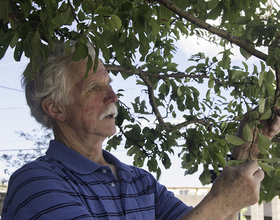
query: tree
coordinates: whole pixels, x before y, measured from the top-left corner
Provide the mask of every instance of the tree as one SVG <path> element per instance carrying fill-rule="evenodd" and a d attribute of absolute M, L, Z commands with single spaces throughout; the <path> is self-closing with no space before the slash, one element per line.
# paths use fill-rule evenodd
<path fill-rule="evenodd" d="M 53 137 L 53 136 L 50 130 L 48 130 L 44 129 L 39 131 L 39 130 L 34 129 L 31 134 L 23 132 L 24 131 L 17 132 L 19 135 L 27 140 L 33 142 L 34 146 L 32 150 L 27 153 L 21 150 L 19 150 L 15 158 L 15 155 L 3 154 L 1 159 L 5 161 L 6 161 L 6 166 L 9 167 L 16 168 L 20 167 L 29 162 L 35 159 L 39 156 L 43 155 L 48 146 L 49 142 Z M 7 168 L 3 170 L 5 171 L 4 172 L 11 175 L 11 171 Z"/>
<path fill-rule="evenodd" d="M 260 120 L 274 117 L 274 109 L 278 102 L 280 87 L 280 70 L 279 26 L 280 13 L 270 4 L 266 5 L 266 0 L 206 0 L 159 0 L 155 1 L 151 0 L 44 0 L 25 1 L 13 0 L 0 0 L 0 59 L 4 56 L 8 47 L 14 48 L 14 59 L 19 62 L 23 54 L 31 60 L 25 73 L 26 77 L 36 77 L 38 55 L 44 58 L 53 50 L 55 42 L 65 41 L 65 51 L 69 51 L 70 40 L 76 40 L 75 51 L 71 60 L 76 61 L 89 57 L 86 45 L 87 41 L 93 44 L 97 54 L 101 51 L 108 70 L 119 77 L 127 78 L 136 75 L 136 84 L 142 85 L 149 98 L 149 104 L 139 97 L 135 97 L 131 107 L 120 99 L 117 125 L 120 131 L 107 142 L 107 149 L 117 148 L 123 140 L 127 154 L 134 157 L 134 165 L 141 166 L 146 162 L 150 171 L 156 172 L 159 178 L 161 171 L 157 164 L 161 162 L 166 169 L 172 165 L 169 156 L 178 146 L 181 150 L 182 167 L 187 175 L 196 172 L 199 164 L 203 164 L 204 170 L 200 177 L 202 184 L 209 184 L 211 179 L 209 169 L 213 168 L 216 174 L 219 174 L 219 166 L 224 167 L 229 159 L 227 155 L 235 144 L 252 141 L 250 130 L 260 128 Z M 280 144 L 278 135 L 271 142 L 258 133 L 261 152 L 259 164 L 267 174 L 261 188 L 261 200 L 269 201 L 275 196 L 280 194 L 280 170 L 279 166 Z M 189 57 L 195 64 L 184 70 L 178 70 L 178 65 L 173 58 L 176 51 L 175 43 L 181 37 L 188 37 L 195 35 L 225 48 L 219 53 L 221 59 L 205 57 L 203 51 Z M 243 129 L 243 140 L 234 137 L 243 113 L 257 106 L 259 108 L 250 115 L 250 121 Z M 245 59 L 239 67 L 231 64 L 231 44 L 237 45 Z M 247 65 L 245 60 L 254 55 L 260 60 L 260 64 Z M 151 115 L 156 117 L 152 127 L 142 126 L 141 120 L 150 120 Z M 196 87 L 202 84 L 209 87 L 205 97 Z M 176 124 L 170 119 L 179 117 L 185 120 Z M 94 64 L 88 59 L 88 69 Z M 224 97 L 227 92 L 231 98 Z M 123 91 L 119 91 L 120 97 Z"/>

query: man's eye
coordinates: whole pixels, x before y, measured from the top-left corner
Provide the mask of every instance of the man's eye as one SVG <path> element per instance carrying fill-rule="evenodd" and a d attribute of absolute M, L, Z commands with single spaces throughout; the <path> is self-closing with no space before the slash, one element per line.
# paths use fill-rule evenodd
<path fill-rule="evenodd" d="M 101 87 L 96 85 L 92 87 L 91 90 L 92 91 L 96 91 L 100 89 L 100 88 Z"/>

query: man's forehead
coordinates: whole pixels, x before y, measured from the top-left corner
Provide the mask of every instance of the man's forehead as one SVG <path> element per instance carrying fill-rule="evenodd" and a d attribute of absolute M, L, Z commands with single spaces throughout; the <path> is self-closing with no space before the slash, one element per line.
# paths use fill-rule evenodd
<path fill-rule="evenodd" d="M 112 81 L 106 69 L 103 64 L 103 63 L 99 58 L 98 62 L 98 66 L 95 72 L 94 71 L 94 67 L 92 67 L 86 77 L 86 70 L 87 66 L 86 61 L 82 62 L 74 63 L 74 65 L 70 65 L 69 67 L 71 72 L 75 72 L 77 73 L 73 75 L 74 77 L 74 79 L 73 80 L 78 84 L 82 85 L 82 87 L 86 87 L 90 84 L 92 84 L 100 82 L 107 83 L 111 83 Z"/>
<path fill-rule="evenodd" d="M 89 72 L 92 73 L 98 73 L 100 71 L 106 71 L 107 72 L 106 68 L 105 68 L 102 60 L 98 59 L 98 64 L 96 65 L 98 65 L 95 72 L 94 71 L 95 67 L 93 63 L 93 65 Z M 94 60 L 93 61 L 94 63 Z"/>
<path fill-rule="evenodd" d="M 93 84 L 104 83 L 109 84 L 113 81 L 111 77 L 109 75 L 107 71 L 104 67 L 98 67 L 96 71 L 97 72 L 93 72 L 93 69 L 91 70 L 86 78 L 83 78 L 83 84 L 87 85 L 89 84 Z"/>

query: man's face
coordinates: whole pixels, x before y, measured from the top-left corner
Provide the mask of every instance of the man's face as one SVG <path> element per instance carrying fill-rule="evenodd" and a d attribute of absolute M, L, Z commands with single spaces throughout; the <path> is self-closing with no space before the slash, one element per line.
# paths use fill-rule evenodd
<path fill-rule="evenodd" d="M 117 112 L 115 104 L 119 99 L 110 86 L 111 80 L 107 71 L 101 61 L 99 59 L 98 67 L 95 73 L 91 70 L 87 78 L 83 79 L 85 74 L 86 66 L 85 62 L 83 62 L 76 64 L 78 68 L 68 68 L 70 72 L 76 71 L 78 77 L 75 77 L 75 82 L 71 94 L 73 102 L 69 105 L 65 106 L 65 121 L 66 128 L 70 128 L 70 130 L 74 130 L 75 134 L 80 136 L 80 138 L 90 138 L 100 137 L 105 138 L 112 135 L 116 132 L 115 119 Z"/>

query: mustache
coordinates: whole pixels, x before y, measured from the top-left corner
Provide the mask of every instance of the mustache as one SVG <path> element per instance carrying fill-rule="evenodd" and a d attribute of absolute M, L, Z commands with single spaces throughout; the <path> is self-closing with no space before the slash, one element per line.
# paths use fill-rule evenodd
<path fill-rule="evenodd" d="M 112 117 L 116 118 L 118 114 L 118 111 L 116 105 L 112 103 L 113 104 L 108 105 L 104 111 L 100 114 L 99 119 L 100 120 L 105 119 L 103 118 L 110 116 L 108 117 Z"/>

